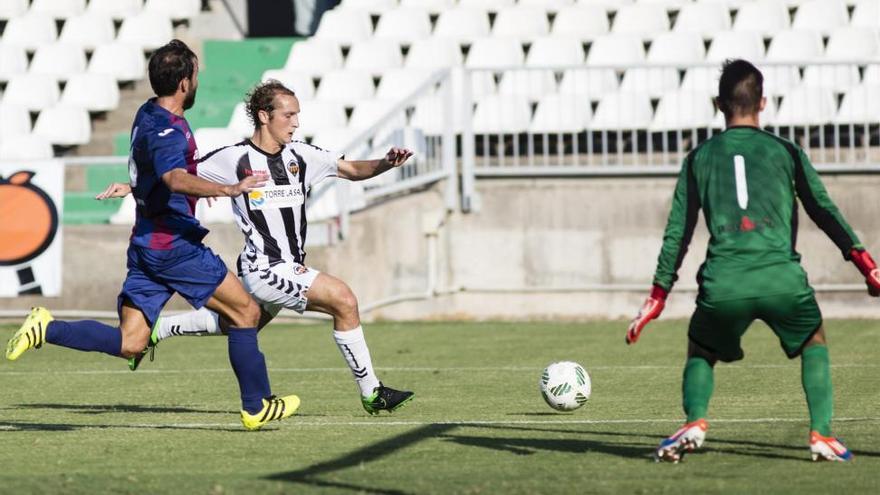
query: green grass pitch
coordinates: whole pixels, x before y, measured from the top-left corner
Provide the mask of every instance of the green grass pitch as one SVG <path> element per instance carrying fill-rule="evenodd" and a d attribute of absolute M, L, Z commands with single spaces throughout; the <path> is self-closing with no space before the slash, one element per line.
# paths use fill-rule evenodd
<path fill-rule="evenodd" d="M 356 388 L 333 342 L 328 325 L 277 325 L 260 334 L 275 392 L 299 394 L 303 402 L 298 415 L 257 432 L 244 432 L 238 420 L 238 390 L 227 359 L 225 338 L 180 337 L 160 344 L 154 362 L 145 361 L 138 372 L 129 372 L 123 360 L 50 346 L 26 353 L 18 362 L 0 362 L 0 493 L 202 493 L 349 493 L 353 494 L 490 493 L 875 493 L 880 473 L 880 364 L 880 322 L 827 321 L 836 393 L 835 430 L 855 453 L 856 462 L 846 465 L 809 463 L 807 413 L 799 378 L 799 361 L 787 361 L 767 327 L 755 324 L 745 339 L 746 360 L 735 365 L 718 365 L 707 441 L 702 452 L 687 456 L 680 465 L 653 464 L 651 450 L 681 424 L 680 381 L 685 343 L 685 321 L 664 321 L 651 324 L 636 347 L 624 346 L 624 322 L 554 323 L 378 323 L 365 326 L 379 376 L 390 386 L 415 390 L 417 399 L 393 415 L 369 417 L 361 409 Z M 556 413 L 543 404 L 537 385 L 543 366 L 561 359 L 583 363 L 593 379 L 593 395 L 585 407 L 572 413 Z M 14 332 L 10 324 L 0 327 L 3 342 Z"/>

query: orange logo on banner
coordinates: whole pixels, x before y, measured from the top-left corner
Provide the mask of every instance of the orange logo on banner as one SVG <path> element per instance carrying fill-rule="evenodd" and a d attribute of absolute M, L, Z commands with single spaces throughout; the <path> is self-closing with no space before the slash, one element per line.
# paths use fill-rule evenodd
<path fill-rule="evenodd" d="M 58 226 L 58 216 L 56 206 L 48 194 L 30 182 L 35 173 L 30 171 L 20 171 L 12 174 L 6 180 L 0 175 L 0 266 L 20 264 L 36 258 L 50 246 L 57 232 Z"/>

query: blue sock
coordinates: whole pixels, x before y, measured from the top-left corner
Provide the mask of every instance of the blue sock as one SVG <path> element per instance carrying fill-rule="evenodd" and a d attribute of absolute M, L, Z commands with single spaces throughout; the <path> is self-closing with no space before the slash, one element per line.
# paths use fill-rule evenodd
<path fill-rule="evenodd" d="M 230 327 L 228 335 L 228 350 L 230 362 L 238 380 L 239 384 L 243 409 L 252 415 L 258 412 L 263 408 L 262 399 L 271 395 L 271 391 L 264 356 L 259 349 L 256 328 L 242 328 Z"/>
<path fill-rule="evenodd" d="M 49 343 L 78 350 L 102 352 L 118 358 L 121 350 L 122 338 L 121 331 L 117 328 L 92 320 L 87 320 L 70 322 L 57 320 L 53 320 L 46 328 L 46 339 Z"/>

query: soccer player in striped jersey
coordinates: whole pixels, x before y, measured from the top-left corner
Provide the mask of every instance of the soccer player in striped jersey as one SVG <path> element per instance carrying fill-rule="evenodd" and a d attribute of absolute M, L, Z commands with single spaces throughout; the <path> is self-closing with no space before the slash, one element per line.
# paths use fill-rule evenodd
<path fill-rule="evenodd" d="M 199 177 L 226 184 L 236 183 L 253 174 L 265 174 L 270 178 L 265 186 L 233 199 L 233 210 L 237 223 L 245 237 L 245 245 L 238 259 L 238 274 L 247 290 L 263 306 L 260 327 L 265 325 L 284 307 L 301 313 L 308 309 L 332 315 L 334 324 L 334 338 L 358 385 L 364 409 L 372 415 L 384 410 L 392 412 L 413 398 L 413 392 L 395 390 L 382 384 L 375 373 L 359 317 L 357 298 L 342 280 L 305 265 L 306 209 L 305 199 L 313 186 L 329 176 L 362 181 L 404 164 L 412 153 L 407 149 L 391 148 L 383 159 L 353 161 L 304 142 L 291 140 L 299 124 L 299 102 L 293 91 L 276 81 L 268 81 L 255 87 L 248 96 L 247 112 L 255 127 L 252 138 L 211 152 L 196 167 Z M 154 327 L 151 344 L 175 335 L 225 334 L 227 323 L 214 312 L 204 309 L 181 315 L 162 317 Z M 113 184 L 99 198 L 127 195 L 127 185 Z M 144 354 L 131 360 L 131 368 L 136 369 Z"/>
<path fill-rule="evenodd" d="M 741 338 L 755 318 L 763 320 L 775 333 L 788 357 L 801 359 L 802 381 L 810 416 L 810 452 L 813 460 L 849 461 L 852 453 L 831 432 L 833 397 L 829 357 L 821 313 L 795 247 L 798 217 L 796 197 L 800 200 L 809 217 L 830 237 L 846 260 L 851 260 L 865 277 L 869 295 L 880 296 L 880 271 L 827 193 L 805 152 L 798 146 L 761 129 L 758 116 L 765 104 L 762 73 L 746 60 L 726 61 L 721 74 L 717 102 L 726 119 L 726 130 L 698 146 L 686 156 L 677 183 L 654 278 L 651 294 L 626 332 L 627 344 L 635 343 L 646 323 L 660 315 L 687 249 L 701 208 L 710 236 L 706 259 L 698 273 L 699 292 L 688 332 L 689 344 L 683 378 L 683 403 L 687 423 L 660 444 L 655 453 L 656 461 L 678 462 L 684 454 L 702 446 L 708 426 L 707 413 L 714 382 L 713 368 L 717 361 L 730 362 L 742 359 Z"/>

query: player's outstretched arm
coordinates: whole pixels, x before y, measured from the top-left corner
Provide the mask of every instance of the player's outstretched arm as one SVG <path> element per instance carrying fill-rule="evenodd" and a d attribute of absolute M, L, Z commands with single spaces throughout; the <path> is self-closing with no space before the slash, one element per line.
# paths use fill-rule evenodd
<path fill-rule="evenodd" d="M 131 188 L 130 184 L 126 183 L 111 183 L 106 189 L 95 197 L 95 199 L 102 200 L 112 198 L 121 198 L 126 196 L 131 193 Z"/>
<path fill-rule="evenodd" d="M 869 295 L 876 297 L 880 296 L 880 270 L 869 253 L 865 249 L 856 247 L 850 251 L 850 258 L 865 278 Z"/>
<path fill-rule="evenodd" d="M 181 168 L 175 168 L 162 175 L 162 179 L 172 192 L 184 194 L 194 197 L 235 197 L 255 189 L 263 187 L 269 178 L 265 172 L 257 171 L 236 184 L 228 185 L 215 182 L 198 177 Z"/>
<path fill-rule="evenodd" d="M 338 160 L 338 176 L 349 180 L 356 181 L 368 179 L 381 174 L 393 168 L 400 167 L 413 155 L 413 151 L 403 148 L 392 147 L 383 158 L 371 160 Z"/>
<path fill-rule="evenodd" d="M 665 302 L 669 291 L 659 286 L 654 285 L 649 296 L 645 301 L 637 316 L 632 320 L 627 330 L 625 339 L 627 344 L 633 344 L 637 342 L 641 332 L 650 321 L 657 318 L 662 312 L 665 307 Z"/>

